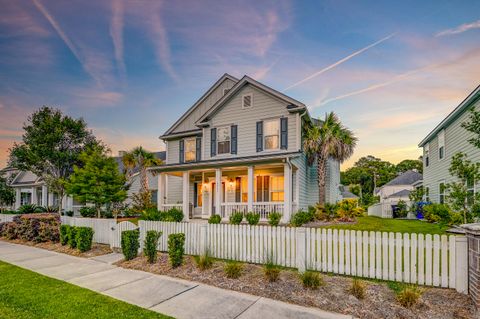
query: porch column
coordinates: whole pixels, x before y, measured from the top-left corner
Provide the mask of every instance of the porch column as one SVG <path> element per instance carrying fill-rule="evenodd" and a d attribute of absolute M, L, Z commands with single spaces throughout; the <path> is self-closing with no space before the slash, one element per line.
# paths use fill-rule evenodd
<path fill-rule="evenodd" d="M 42 187 L 42 206 L 46 207 L 48 205 L 47 202 L 48 196 L 47 198 L 48 194 L 47 187 L 48 186 L 44 185 Z"/>
<path fill-rule="evenodd" d="M 54 206 L 54 202 L 53 198 L 54 200 L 53 196 L 54 196 L 52 192 L 49 191 L 48 196 L 48 206 Z"/>
<path fill-rule="evenodd" d="M 36 187 L 32 187 L 31 190 L 32 190 L 31 197 L 31 204 L 38 205 L 37 190 L 37 188 Z"/>
<path fill-rule="evenodd" d="M 163 205 L 165 202 L 165 192 L 166 184 L 165 182 L 166 178 L 165 173 L 160 173 L 158 177 L 158 185 L 157 204 L 157 208 L 158 210 L 162 210 L 163 209 Z"/>
<path fill-rule="evenodd" d="M 21 188 L 16 188 L 16 194 L 15 205 L 15 209 L 18 209 L 21 205 Z"/>
<path fill-rule="evenodd" d="M 248 185 L 248 211 L 251 212 L 253 211 L 254 191 L 254 166 L 248 166 L 248 171 L 247 175 L 248 175 L 247 181 Z"/>
<path fill-rule="evenodd" d="M 66 196 L 65 199 L 65 208 L 64 206 L 65 211 L 69 211 L 73 210 L 73 197 L 69 196 Z"/>
<path fill-rule="evenodd" d="M 184 216 L 184 221 L 188 221 L 190 216 L 189 215 L 189 207 L 190 209 L 189 201 L 189 173 L 190 172 L 187 171 L 183 172 L 183 197 L 182 208 Z"/>
<path fill-rule="evenodd" d="M 290 221 L 291 212 L 292 204 L 292 171 L 291 167 L 289 163 L 284 163 L 284 212 L 282 218 L 282 222 L 286 223 Z"/>
<path fill-rule="evenodd" d="M 222 189 L 222 183 L 221 179 L 222 175 L 222 172 L 220 168 L 216 168 L 215 171 L 215 214 L 222 216 L 221 215 L 221 203 L 222 197 L 221 193 Z"/>

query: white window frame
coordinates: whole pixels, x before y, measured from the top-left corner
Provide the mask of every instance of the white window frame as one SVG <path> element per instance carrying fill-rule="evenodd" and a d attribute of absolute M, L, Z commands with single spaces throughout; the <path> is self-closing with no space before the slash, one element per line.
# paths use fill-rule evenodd
<path fill-rule="evenodd" d="M 266 151 L 275 151 L 280 149 L 280 118 L 276 118 L 278 119 L 268 119 L 263 121 L 263 150 Z M 275 148 L 268 148 L 266 147 L 267 143 L 266 142 L 266 138 L 270 136 L 276 136 L 274 135 L 267 135 L 265 134 L 266 130 L 266 123 L 269 122 L 277 122 L 278 130 L 277 138 L 278 136 L 277 143 L 277 147 Z"/>
<path fill-rule="evenodd" d="M 253 107 L 253 94 L 251 93 L 246 94 L 242 95 L 242 108 L 245 109 L 249 109 Z M 245 106 L 245 97 L 249 97 L 248 96 L 250 97 L 250 106 Z"/>
<path fill-rule="evenodd" d="M 424 191 L 424 200 L 427 202 L 431 201 L 430 200 L 430 188 L 429 186 L 425 186 Z"/>
<path fill-rule="evenodd" d="M 445 194 L 446 185 L 445 180 L 443 180 L 439 182 L 438 191 L 439 193 L 438 197 L 438 201 L 440 204 L 445 204 L 446 202 L 446 192 Z M 443 195 L 443 203 L 442 203 L 441 198 Z M 441 186 L 443 183 L 443 191 Z"/>
<path fill-rule="evenodd" d="M 279 175 L 270 175 L 269 188 L 269 194 L 270 202 L 284 202 L 285 200 L 285 196 L 284 181 L 283 179 L 283 183 L 280 184 L 281 188 L 282 189 L 273 189 L 273 179 L 275 178 L 279 178 L 283 177 L 284 180 L 285 178 L 285 176 L 281 174 L 277 174 Z M 279 201 L 273 201 L 272 198 L 272 194 L 274 193 L 283 193 L 284 195 L 283 200 Z"/>
<path fill-rule="evenodd" d="M 194 137 L 192 138 L 188 138 L 184 139 L 184 162 L 192 162 L 196 161 L 196 138 Z M 189 160 L 187 158 L 187 146 L 188 142 L 193 142 L 193 159 Z"/>
<path fill-rule="evenodd" d="M 217 155 L 221 155 L 230 154 L 231 152 L 231 126 L 220 126 L 222 127 L 217 127 L 216 134 L 217 134 L 216 139 L 217 149 L 216 147 L 217 153 Z M 219 133 L 221 129 L 227 129 L 228 135 L 228 140 L 222 141 L 220 141 L 219 137 Z M 228 151 L 226 152 L 220 153 L 220 149 L 219 145 L 221 142 L 225 142 L 228 141 L 229 143 Z"/>
<path fill-rule="evenodd" d="M 446 156 L 445 137 L 445 130 L 441 130 L 437 135 L 438 149 L 438 157 L 439 161 L 443 160 Z M 440 157 L 440 151 L 443 147 L 443 155 L 444 156 Z"/>
<path fill-rule="evenodd" d="M 424 150 L 424 159 L 425 167 L 429 167 L 430 165 L 430 156 L 429 158 L 430 152 L 429 143 L 425 145 Z"/>

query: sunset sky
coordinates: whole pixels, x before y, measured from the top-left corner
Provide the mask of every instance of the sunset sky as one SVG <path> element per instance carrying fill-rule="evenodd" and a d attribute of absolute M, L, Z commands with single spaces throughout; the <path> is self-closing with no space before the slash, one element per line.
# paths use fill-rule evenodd
<path fill-rule="evenodd" d="M 318 117 L 330 111 L 336 111 L 344 123 L 356 133 L 360 141 L 354 155 L 343 167 L 348 167 L 358 158 L 369 154 L 394 162 L 419 156 L 418 142 L 480 83 L 480 1 L 277 1 L 94 1 L 0 0 L 0 168 L 6 164 L 9 146 L 21 139 L 23 123 L 28 115 L 42 105 L 54 106 L 75 117 L 83 117 L 97 136 L 109 145 L 114 152 L 142 145 L 153 152 L 164 148 L 158 137 L 224 73 L 239 77 L 246 74 L 305 103 L 313 116 Z"/>

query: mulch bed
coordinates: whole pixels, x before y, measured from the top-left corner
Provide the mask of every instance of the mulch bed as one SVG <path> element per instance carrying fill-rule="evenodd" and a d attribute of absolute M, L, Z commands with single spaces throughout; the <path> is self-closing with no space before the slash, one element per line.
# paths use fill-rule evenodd
<path fill-rule="evenodd" d="M 20 244 L 48 250 L 66 254 L 75 256 L 88 258 L 107 254 L 112 253 L 109 245 L 99 244 L 93 243 L 90 251 L 85 252 L 81 252 L 77 249 L 72 249 L 67 245 L 63 246 L 59 243 L 48 242 L 38 243 L 17 239 L 15 240 L 7 240 L 3 238 L 0 240 L 12 243 Z"/>
<path fill-rule="evenodd" d="M 263 269 L 260 265 L 245 264 L 242 276 L 238 279 L 230 279 L 226 277 L 223 269 L 226 262 L 216 260 L 213 267 L 202 272 L 198 269 L 193 256 L 185 256 L 184 264 L 180 267 L 172 269 L 168 261 L 168 255 L 164 253 L 159 253 L 157 263 L 149 264 L 143 256 L 130 261 L 123 261 L 116 264 L 121 267 L 140 270 L 184 279 L 199 282 L 218 287 L 257 295 L 300 305 L 316 307 L 323 310 L 352 315 L 361 318 L 453 318 L 474 318 L 474 307 L 469 297 L 451 289 L 431 288 L 425 288 L 419 304 L 410 309 L 403 308 L 397 301 L 395 293 L 383 282 L 365 281 L 367 287 L 366 296 L 363 300 L 359 300 L 348 292 L 352 282 L 351 278 L 341 276 L 323 275 L 325 285 L 316 290 L 305 289 L 300 281 L 296 271 L 286 269 L 281 272 L 280 278 L 277 282 L 269 283 L 263 275 Z"/>

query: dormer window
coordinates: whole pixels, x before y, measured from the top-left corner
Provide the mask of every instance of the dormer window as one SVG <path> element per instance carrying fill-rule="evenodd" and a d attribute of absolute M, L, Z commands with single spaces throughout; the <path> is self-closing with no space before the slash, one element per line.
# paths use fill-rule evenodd
<path fill-rule="evenodd" d="M 251 108 L 253 104 L 253 94 L 246 94 L 242 96 L 242 108 Z"/>

